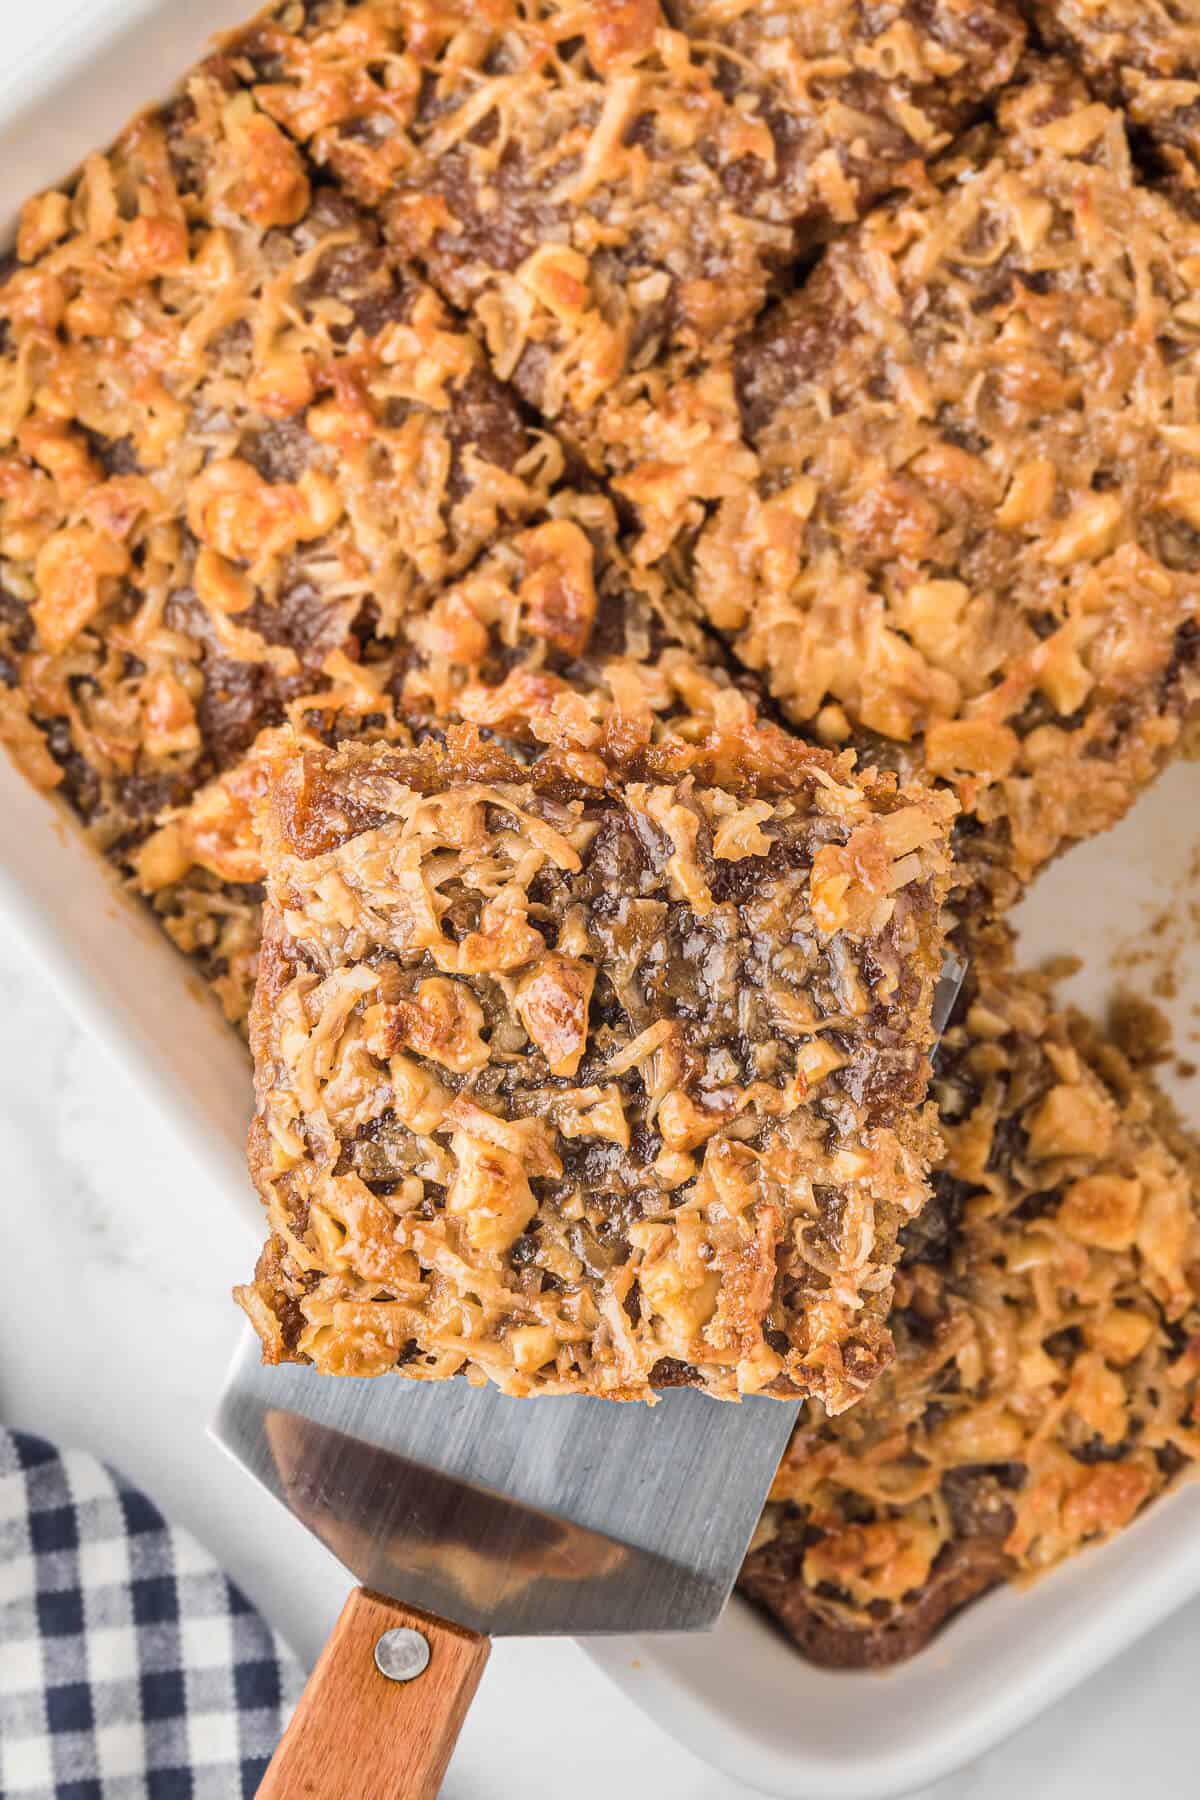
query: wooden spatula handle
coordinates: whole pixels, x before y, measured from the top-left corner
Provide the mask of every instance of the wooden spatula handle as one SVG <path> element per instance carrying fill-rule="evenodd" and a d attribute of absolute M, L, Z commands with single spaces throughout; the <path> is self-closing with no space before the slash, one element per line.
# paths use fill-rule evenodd
<path fill-rule="evenodd" d="M 489 1639 L 358 1588 L 348 1598 L 259 1788 L 260 1800 L 434 1800 L 490 1651 Z M 430 1647 L 430 1660 L 424 1672 L 407 1681 L 390 1680 L 376 1667 L 375 1650 L 384 1633 L 404 1627 L 420 1632 Z"/>

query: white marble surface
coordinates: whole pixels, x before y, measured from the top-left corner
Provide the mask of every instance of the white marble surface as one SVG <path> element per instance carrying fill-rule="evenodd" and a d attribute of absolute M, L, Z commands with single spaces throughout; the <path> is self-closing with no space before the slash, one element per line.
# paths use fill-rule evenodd
<path fill-rule="evenodd" d="M 115 1463 L 209 1545 L 307 1661 L 315 1655 L 346 1591 L 346 1579 L 331 1559 L 224 1459 L 203 1432 L 239 1329 L 227 1289 L 246 1272 L 254 1248 L 236 1221 L 101 1049 L 82 1035 L 10 940 L 0 936 L 0 1055 L 0 1166 L 10 1270 L 0 1311 L 0 1419 L 88 1448 Z M 563 1792 L 567 1770 L 572 1800 L 609 1800 L 615 1786 L 630 1800 L 736 1800 L 750 1791 L 699 1765 L 611 1687 L 572 1643 L 498 1645 L 450 1770 L 447 1800 L 546 1800 Z M 1006 1800 L 1021 1790 L 1045 1800 L 1114 1800 L 1136 1789 L 1144 1800 L 1172 1800 L 1196 1790 L 1194 1700 L 1200 1665 L 1200 1604 L 1194 1604 L 1015 1740 L 935 1790 L 939 1800 Z"/>

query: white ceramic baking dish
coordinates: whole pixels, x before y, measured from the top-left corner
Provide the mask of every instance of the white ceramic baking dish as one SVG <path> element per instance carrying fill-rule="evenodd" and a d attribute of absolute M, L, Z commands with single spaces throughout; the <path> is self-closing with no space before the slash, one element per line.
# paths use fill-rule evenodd
<path fill-rule="evenodd" d="M 1200 1490 L 1199 1485 L 1161 1501 L 1114 1543 L 1080 1558 L 1027 1592 L 1000 1591 L 965 1611 L 918 1658 L 885 1675 L 833 1674 L 810 1668 L 742 1602 L 734 1600 L 716 1632 L 706 1636 L 592 1643 L 592 1657 L 655 1719 L 701 1756 L 767 1793 L 802 1800 L 881 1800 L 929 1783 L 1000 1741 L 1200 1590 Z M 246 1055 L 187 965 L 75 834 L 65 813 L 31 790 L 0 756 L 0 915 L 47 967 L 68 1006 L 124 1063 L 229 1204 L 212 1226 L 257 1235 L 259 1213 L 241 1159 L 250 1088 Z M 164 94 L 202 50 L 206 33 L 238 21 L 244 0 L 211 0 L 199 13 L 171 0 L 98 0 L 73 11 L 69 0 L 48 0 L 33 18 L 5 17 L 7 61 L 0 73 L 0 230 L 8 231 L 25 196 L 65 175 L 89 149 L 108 140 L 132 111 Z M 1023 912 L 1026 955 L 1072 950 L 1088 961 L 1074 988 L 1080 1000 L 1099 1001 L 1109 981 L 1111 953 L 1165 909 L 1182 913 L 1200 818 L 1195 767 L 1174 769 L 1117 832 L 1072 854 L 1044 879 Z M 1200 976 L 1183 951 L 1174 1016 L 1182 1039 L 1195 1028 Z"/>

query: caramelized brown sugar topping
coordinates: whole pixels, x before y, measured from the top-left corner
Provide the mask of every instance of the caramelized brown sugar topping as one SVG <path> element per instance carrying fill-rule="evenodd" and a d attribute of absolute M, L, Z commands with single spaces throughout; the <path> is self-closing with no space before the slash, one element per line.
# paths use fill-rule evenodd
<path fill-rule="evenodd" d="M 551 743 L 633 779 L 674 778 L 703 755 L 711 779 L 738 781 L 751 758 L 761 787 L 773 769 L 775 784 L 786 790 L 805 747 L 762 716 L 753 679 L 731 674 L 717 644 L 696 626 L 689 601 L 652 572 L 636 570 L 621 549 L 613 507 L 603 497 L 562 489 L 537 521 L 496 541 L 471 570 L 406 617 L 392 640 L 368 639 L 360 661 L 341 663 L 338 680 L 288 706 L 292 726 L 310 738 L 330 744 L 352 738 L 411 742 L 467 721 L 524 759 Z M 254 816 L 280 728 L 266 725 L 240 760 L 165 815 L 129 855 L 139 889 L 152 900 L 176 943 L 199 958 L 232 1018 L 245 1018 L 254 980 L 263 862 Z"/>
<path fill-rule="evenodd" d="M 258 1101 L 249 1157 L 273 1232 L 254 1282 L 239 1293 L 271 1360 L 302 1359 L 329 1373 L 490 1380 L 512 1394 L 588 1392 L 616 1399 L 650 1398 L 655 1386 L 687 1380 L 715 1395 L 819 1393 L 835 1413 L 858 1398 L 891 1357 L 887 1316 L 898 1229 L 922 1207 L 932 1135 L 924 1113 L 931 990 L 938 968 L 949 803 L 797 747 L 787 780 L 749 755 L 717 786 L 706 747 L 674 779 L 614 780 L 599 759 L 553 750 L 527 767 L 465 729 L 415 751 L 278 744 L 262 827 L 269 889 L 263 961 L 252 1021 Z"/>
<path fill-rule="evenodd" d="M 290 701 L 344 680 L 366 634 L 388 635 L 406 609 L 539 503 L 559 455 L 549 440 L 532 435 L 471 337 L 347 198 L 314 184 L 296 147 L 216 63 L 194 74 L 180 100 L 131 126 L 108 155 L 90 157 L 72 190 L 42 195 L 23 210 L 15 264 L 0 287 L 0 537 L 5 736 L 44 785 L 62 784 L 107 844 L 136 838 L 157 812 L 235 762 Z"/>
<path fill-rule="evenodd" d="M 838 1 L 662 7 L 650 0 L 480 0 L 446 6 L 429 0 L 332 0 L 314 7 L 286 4 L 230 47 L 236 65 L 262 107 L 356 198 L 383 209 L 392 238 L 425 267 L 437 289 L 479 323 L 495 368 L 638 507 L 648 559 L 754 466 L 739 434 L 728 366 L 729 347 L 799 251 L 861 213 L 884 190 L 910 185 L 982 97 L 1011 74 L 1024 35 L 1013 8 L 1000 0 L 936 6 Z"/>
<path fill-rule="evenodd" d="M 925 192 L 884 205 L 830 248 L 804 289 L 769 313 L 738 350 L 737 381 L 746 430 L 760 457 L 761 477 L 717 509 L 694 559 L 698 598 L 744 662 L 762 671 L 790 718 L 829 743 L 849 743 L 955 786 L 970 832 L 963 855 L 982 863 L 1001 903 L 1064 843 L 1111 825 L 1175 746 L 1200 688 L 1196 675 L 1200 450 L 1195 391 L 1200 362 L 1200 239 L 1196 224 L 1133 179 L 1121 120 L 1052 66 L 1004 97 L 1000 132 L 975 133 Z"/>
<path fill-rule="evenodd" d="M 806 1407 L 779 1473 L 741 1584 L 816 1662 L 857 1667 L 893 1662 L 919 1650 L 951 1612 L 998 1581 L 1044 1572 L 1077 1550 L 1115 1533 L 1200 1458 L 1200 1229 L 1195 1157 L 1145 1079 L 1088 1025 L 1057 1010 L 1046 979 L 1013 971 L 1004 945 L 977 943 L 960 1017 L 942 1041 L 934 1084 L 945 1148 L 927 1210 L 904 1232 L 892 1324 L 898 1357 L 872 1394 L 845 1419 L 832 1420 L 815 1404 Z"/>

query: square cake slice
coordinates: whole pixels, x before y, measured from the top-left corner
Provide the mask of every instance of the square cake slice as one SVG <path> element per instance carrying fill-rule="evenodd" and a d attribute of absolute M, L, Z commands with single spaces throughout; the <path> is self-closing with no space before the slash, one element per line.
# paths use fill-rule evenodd
<path fill-rule="evenodd" d="M 954 1611 L 1002 1580 L 1028 1578 L 1120 1530 L 1147 1504 L 1200 1462 L 1200 1213 L 1197 1157 L 1149 1080 L 1089 1024 L 1057 1009 L 1045 976 L 1013 970 L 1004 940 L 988 948 L 977 939 L 959 1016 L 942 1039 L 934 1085 L 946 1147 L 927 1210 L 904 1234 L 893 1319 L 897 1360 L 862 1406 L 838 1421 L 807 1405 L 779 1472 L 740 1585 L 816 1663 L 846 1667 L 882 1666 L 916 1653 Z"/>
<path fill-rule="evenodd" d="M 373 641 L 389 645 L 406 611 L 424 604 L 498 537 L 538 512 L 563 460 L 549 435 L 531 428 L 467 327 L 385 241 L 376 221 L 314 175 L 298 149 L 216 57 L 192 73 L 170 104 L 141 116 L 67 186 L 35 196 L 22 210 L 14 255 L 0 271 L 0 738 L 39 786 L 58 789 L 125 873 L 157 817 L 236 765 L 259 734 L 297 700 L 356 684 L 360 656 Z"/>
<path fill-rule="evenodd" d="M 954 785 L 963 808 L 963 866 L 1003 905 L 1061 847 L 1110 826 L 1175 750 L 1200 699 L 1200 442 L 1193 395 L 1200 370 L 1200 225 L 1134 178 L 1122 123 L 1057 65 L 1032 69 L 1001 105 L 1003 135 L 983 129 L 921 195 L 883 205 L 832 247 L 805 287 L 770 312 L 737 353 L 744 423 L 761 461 L 760 477 L 715 512 L 696 549 L 697 595 L 746 665 L 762 671 L 791 721 L 817 736 Z"/>
<path fill-rule="evenodd" d="M 279 743 L 261 824 L 269 894 L 252 1030 L 258 1104 L 248 1154 L 272 1230 L 253 1283 L 238 1292 L 271 1361 L 307 1360 L 326 1373 L 490 1380 L 512 1395 L 573 1392 L 647 1400 L 658 1386 L 692 1383 L 716 1396 L 818 1394 L 834 1413 L 855 1402 L 892 1358 L 887 1324 L 898 1229 L 921 1210 L 933 1138 L 926 1110 L 931 991 L 938 972 L 950 802 L 798 745 L 787 769 L 747 761 L 718 787 L 702 747 L 672 782 L 616 782 L 598 757 L 551 751 L 527 767 L 465 727 L 416 749 Z"/>

